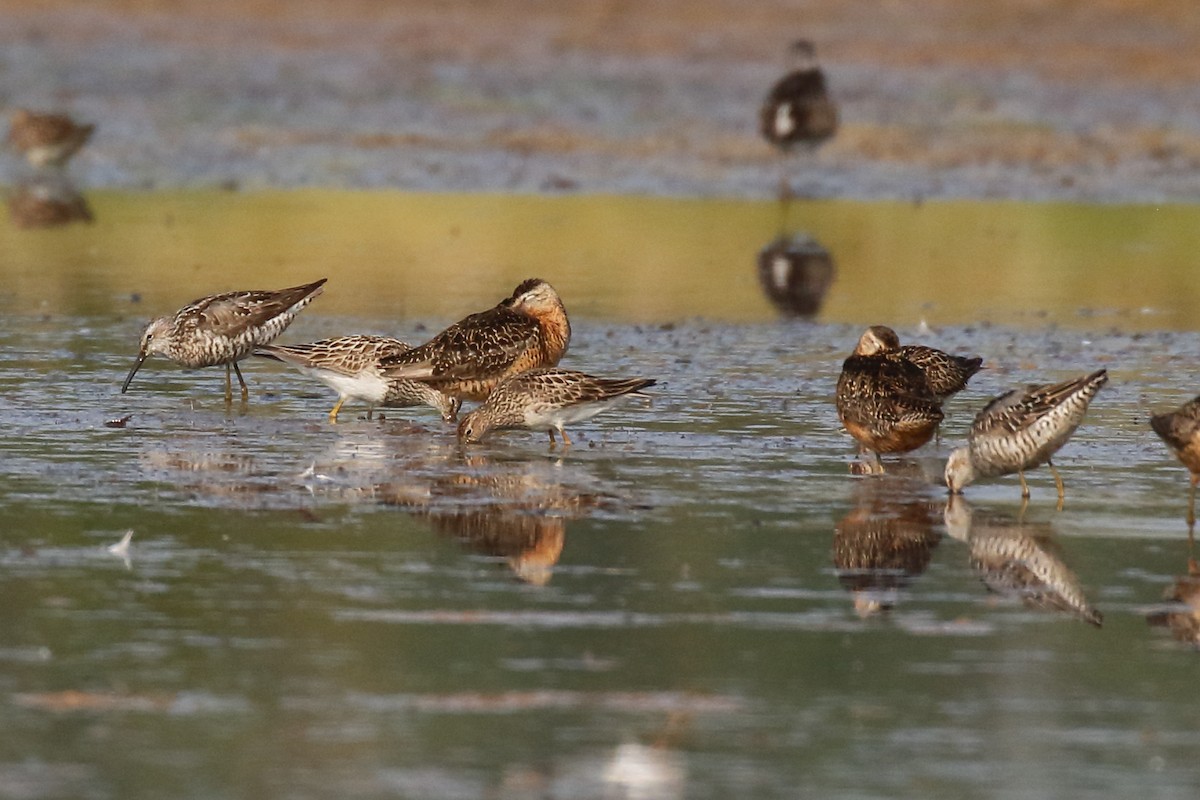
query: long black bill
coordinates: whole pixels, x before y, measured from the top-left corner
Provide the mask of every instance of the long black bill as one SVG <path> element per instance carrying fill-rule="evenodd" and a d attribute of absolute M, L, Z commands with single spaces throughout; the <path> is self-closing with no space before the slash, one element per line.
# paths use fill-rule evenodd
<path fill-rule="evenodd" d="M 141 353 L 128 374 L 121 388 L 120 393 L 125 394 L 134 376 L 147 358 L 148 353 Z"/>

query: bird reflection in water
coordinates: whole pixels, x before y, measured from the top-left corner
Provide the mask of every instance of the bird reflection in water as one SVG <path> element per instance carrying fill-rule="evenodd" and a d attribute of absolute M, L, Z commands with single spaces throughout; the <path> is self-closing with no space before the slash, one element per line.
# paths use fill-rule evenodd
<path fill-rule="evenodd" d="M 834 263 L 829 251 L 807 233 L 797 232 L 791 235 L 781 234 L 761 249 L 757 257 L 757 272 L 760 285 L 768 300 L 783 314 L 803 318 L 815 316 L 819 311 L 833 281 L 835 273 Z"/>
<path fill-rule="evenodd" d="M 1020 599 L 1027 606 L 1067 613 L 1096 627 L 1102 626 L 1103 615 L 1088 600 L 1077 577 L 1064 562 L 1049 523 L 1033 523 L 997 511 L 975 512 L 961 496 L 952 496 L 945 509 L 944 520 L 950 536 L 966 543 L 970 550 L 970 564 L 980 575 L 987 588 L 998 595 Z"/>
<path fill-rule="evenodd" d="M 1187 574 L 1179 577 L 1165 590 L 1162 604 L 1151 610 L 1147 615 L 1147 622 L 1153 627 L 1166 627 L 1177 641 L 1200 648 L 1200 566 L 1194 556 L 1194 533 L 1192 525 L 1189 524 Z"/>
<path fill-rule="evenodd" d="M 934 528 L 936 517 L 935 502 L 928 494 L 930 486 L 913 466 L 911 470 L 897 474 L 889 473 L 857 481 L 854 489 L 856 505 L 835 527 L 833 546 L 833 561 L 839 583 L 853 595 L 854 607 L 859 616 L 865 618 L 893 608 L 901 591 L 926 570 L 941 536 Z"/>
<path fill-rule="evenodd" d="M 16 227 L 24 229 L 46 228 L 63 226 L 78 222 L 91 223 L 94 217 L 86 200 L 69 178 L 59 173 L 49 173 L 26 179 L 14 186 L 7 194 L 7 204 L 10 218 Z"/>
<path fill-rule="evenodd" d="M 418 493 L 411 486 L 379 487 L 379 497 L 383 503 L 399 506 L 427 519 L 439 534 L 455 537 L 467 547 L 481 554 L 503 558 L 517 579 L 540 587 L 548 583 L 564 547 L 567 520 L 579 518 L 614 498 L 574 487 L 556 475 L 553 466 L 542 462 L 491 463 L 485 457 L 464 455 L 450 473 L 437 475 Z"/>

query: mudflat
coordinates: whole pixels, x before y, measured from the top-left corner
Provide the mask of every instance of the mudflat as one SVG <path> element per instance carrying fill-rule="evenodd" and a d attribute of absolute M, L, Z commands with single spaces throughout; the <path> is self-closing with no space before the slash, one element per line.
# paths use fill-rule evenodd
<path fill-rule="evenodd" d="M 476 3 L 286 0 L 211 0 L 199 2 L 9 0 L 0 7 L 0 99 L 5 107 L 57 108 L 98 124 L 98 134 L 72 165 L 73 176 L 88 187 L 240 186 L 248 187 L 334 186 L 468 191 L 605 192 L 748 197 L 771 195 L 780 179 L 780 158 L 756 134 L 756 110 L 769 85 L 784 71 L 786 44 L 800 36 L 814 42 L 841 110 L 841 130 L 815 157 L 794 157 L 790 170 L 797 192 L 814 197 L 926 199 L 963 197 L 1131 202 L 1195 201 L 1200 163 L 1200 21 L 1193 0 L 963 2 L 959 0 L 816 0 L 800 3 L 727 0 L 585 1 L 496 0 Z"/>

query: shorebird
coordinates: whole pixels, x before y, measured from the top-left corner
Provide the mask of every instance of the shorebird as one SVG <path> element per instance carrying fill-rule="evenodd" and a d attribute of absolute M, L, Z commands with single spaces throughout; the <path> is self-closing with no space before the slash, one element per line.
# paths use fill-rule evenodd
<path fill-rule="evenodd" d="M 889 326 L 870 326 L 862 336 L 856 351 L 864 355 L 873 355 L 881 353 L 893 353 L 915 364 L 925 375 L 931 391 L 940 403 L 944 403 L 947 398 L 965 388 L 969 379 L 982 368 L 982 359 L 978 357 L 970 358 L 952 355 L 925 345 L 900 345 L 898 336 Z"/>
<path fill-rule="evenodd" d="M 780 235 L 759 252 L 757 260 L 759 282 L 769 300 L 782 312 L 803 317 L 814 316 L 818 311 L 834 279 L 835 267 L 829 251 L 807 234 L 798 233 L 791 235 Z"/>
<path fill-rule="evenodd" d="M 133 378 L 149 355 L 159 354 L 190 369 L 225 364 L 225 399 L 227 404 L 232 402 L 231 369 L 238 377 L 243 402 L 248 399 L 248 388 L 236 363 L 258 347 L 268 343 L 284 331 L 299 312 L 320 294 L 327 279 L 323 278 L 310 284 L 274 291 L 242 291 L 225 293 L 197 299 L 173 314 L 155 319 L 148 324 L 141 337 L 137 359 L 121 387 L 121 394 L 126 392 Z"/>
<path fill-rule="evenodd" d="M 87 142 L 96 127 L 92 124 L 78 124 L 67 115 L 33 112 L 26 109 L 16 109 L 10 116 L 10 125 L 6 141 L 12 148 L 22 153 L 28 162 L 36 168 L 62 165 Z"/>
<path fill-rule="evenodd" d="M 895 352 L 875 349 L 873 327 L 863 334 L 853 354 L 845 360 L 837 385 L 836 402 L 839 418 L 846 429 L 864 450 L 873 453 L 876 468 L 881 468 L 880 454 L 908 452 L 926 444 L 933 436 L 943 417 L 938 398 L 931 390 L 925 373 L 917 365 Z"/>
<path fill-rule="evenodd" d="M 410 350 L 381 359 L 381 370 L 387 378 L 419 380 L 446 394 L 461 400 L 484 400 L 497 384 L 509 376 L 532 369 L 556 365 L 568 348 L 571 330 L 565 309 L 558 294 L 549 283 L 539 279 L 529 279 L 518 285 L 511 295 L 492 309 L 471 315 L 443 331 L 428 342 Z"/>
<path fill-rule="evenodd" d="M 1108 380 L 1106 370 L 1102 370 L 1056 384 L 1030 386 L 1013 390 L 992 400 L 976 417 L 969 433 L 967 446 L 956 449 L 950 454 L 945 470 L 945 481 L 951 493 L 960 494 L 963 488 L 977 479 L 1018 473 L 1024 499 L 1030 496 L 1024 472 L 1046 463 L 1054 475 L 1060 509 L 1064 498 L 1064 482 L 1050 459 L 1067 442 L 1082 420 L 1093 397 Z"/>
<path fill-rule="evenodd" d="M 519 428 L 548 431 L 551 445 L 555 444 L 555 430 L 561 435 L 565 446 L 573 444 L 564 429 L 565 425 L 588 419 L 631 397 L 650 398 L 640 391 L 655 384 L 656 380 L 639 378 L 619 379 L 599 378 L 580 372 L 555 368 L 543 368 L 514 375 L 496 387 L 482 405 L 464 417 L 458 427 L 458 438 L 467 442 L 479 442 L 492 430 Z"/>
<path fill-rule="evenodd" d="M 1175 411 L 1153 416 L 1150 420 L 1151 427 L 1180 461 L 1190 471 L 1190 488 L 1187 519 L 1190 527 L 1195 524 L 1194 506 L 1197 486 L 1200 481 L 1200 396 L 1184 404 Z"/>
<path fill-rule="evenodd" d="M 254 354 L 284 363 L 312 376 L 338 392 L 340 398 L 329 413 L 329 422 L 336 422 L 340 410 L 347 399 L 360 399 L 369 403 L 367 418 L 371 418 L 374 405 L 397 408 L 427 405 L 438 410 L 446 422 L 455 422 L 460 402 L 419 381 L 385 378 L 378 364 L 381 358 L 410 350 L 409 345 L 395 338 L 367 335 L 352 335 L 325 339 L 311 343 L 290 345 L 268 344 L 255 349 Z"/>
<path fill-rule="evenodd" d="M 760 131 L 763 137 L 786 157 L 794 150 L 802 149 L 810 152 L 834 135 L 838 124 L 837 108 L 829 94 L 823 72 L 817 62 L 813 44 L 807 40 L 797 40 L 788 47 L 790 70 L 772 86 L 761 106 L 759 115 Z M 780 199 L 785 202 L 791 197 L 791 191 L 786 174 L 781 178 Z"/>

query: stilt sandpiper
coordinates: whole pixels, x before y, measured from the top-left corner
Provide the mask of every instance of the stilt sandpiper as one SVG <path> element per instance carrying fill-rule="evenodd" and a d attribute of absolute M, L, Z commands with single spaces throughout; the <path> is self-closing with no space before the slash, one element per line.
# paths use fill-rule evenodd
<path fill-rule="evenodd" d="M 952 355 L 925 345 L 900 345 L 898 335 L 888 326 L 872 326 L 863 334 L 856 352 L 865 355 L 872 355 L 880 353 L 894 353 L 918 366 L 925 373 L 930 389 L 940 403 L 944 403 L 947 398 L 965 388 L 969 379 L 982 368 L 982 359 L 978 357 L 970 358 Z"/>
<path fill-rule="evenodd" d="M 1196 397 L 1175 411 L 1153 416 L 1150 421 L 1151 427 L 1190 472 L 1190 488 L 1187 519 L 1190 526 L 1195 524 L 1195 497 L 1197 486 L 1200 481 L 1200 397 Z"/>
<path fill-rule="evenodd" d="M 126 392 L 135 374 L 150 354 L 159 354 L 186 367 L 195 368 L 225 364 L 225 398 L 227 403 L 232 403 L 231 370 L 236 374 L 240 384 L 243 402 L 248 398 L 248 389 L 236 362 L 249 355 L 255 347 L 267 344 L 285 330 L 299 311 L 320 294 L 326 278 L 309 284 L 275 291 L 238 291 L 204 297 L 189 303 L 173 315 L 158 318 L 149 323 L 141 337 L 137 359 L 121 387 L 121 394 Z"/>
<path fill-rule="evenodd" d="M 447 422 L 455 422 L 460 402 L 421 382 L 404 379 L 390 379 L 383 376 L 379 364 L 380 358 L 405 352 L 411 348 L 405 343 L 393 338 L 368 335 L 352 335 L 321 340 L 313 343 L 289 345 L 269 344 L 256 348 L 253 354 L 280 361 L 316 378 L 339 393 L 339 399 L 329 414 L 330 422 L 335 422 L 345 401 L 349 399 L 361 399 L 373 405 L 396 408 L 428 405 L 438 410 Z M 370 407 L 366 416 L 370 419 L 373 411 Z"/>
<path fill-rule="evenodd" d="M 1069 440 L 1082 420 L 1093 397 L 1108 380 L 1106 370 L 1102 369 L 1091 374 L 1055 384 L 1030 386 L 1014 390 L 995 398 L 976 416 L 968 437 L 968 445 L 952 451 L 945 469 L 946 484 L 952 493 L 960 493 L 964 487 L 977 479 L 1017 473 L 1020 479 L 1023 499 L 1030 495 L 1024 472 L 1044 464 L 1049 466 L 1055 478 L 1060 508 L 1064 497 L 1064 485 L 1050 458 Z"/>
<path fill-rule="evenodd" d="M 24 109 L 17 109 L 11 113 L 7 142 L 12 148 L 23 154 L 27 161 L 34 167 L 61 166 L 87 142 L 96 127 L 91 124 L 78 124 L 66 115 L 34 112 Z"/>
<path fill-rule="evenodd" d="M 879 459 L 880 454 L 908 452 L 926 444 L 933 436 L 943 417 L 938 399 L 930 389 L 926 375 L 918 366 L 894 351 L 875 349 L 875 333 L 880 328 L 870 328 L 861 338 L 853 354 L 845 360 L 837 385 L 836 402 L 839 418 L 848 431 L 861 447 L 874 455 L 876 468 L 881 466 Z"/>
<path fill-rule="evenodd" d="M 419 380 L 457 399 L 484 400 L 496 385 L 509 376 L 532 369 L 556 365 L 569 346 L 571 328 L 560 297 L 551 285 L 540 279 L 529 279 L 520 284 L 511 295 L 492 309 L 469 316 L 448 328 L 423 345 L 381 360 L 382 373 L 389 378 Z"/>
<path fill-rule="evenodd" d="M 639 378 L 619 379 L 598 378 L 581 372 L 552 368 L 541 368 L 512 376 L 497 386 L 482 405 L 464 417 L 458 427 L 458 437 L 468 442 L 479 442 L 492 430 L 519 428 L 548 431 L 551 445 L 555 443 L 555 429 L 561 436 L 565 446 L 573 444 L 564 429 L 565 425 L 588 419 L 631 397 L 649 398 L 641 390 L 655 384 L 656 380 Z"/>

